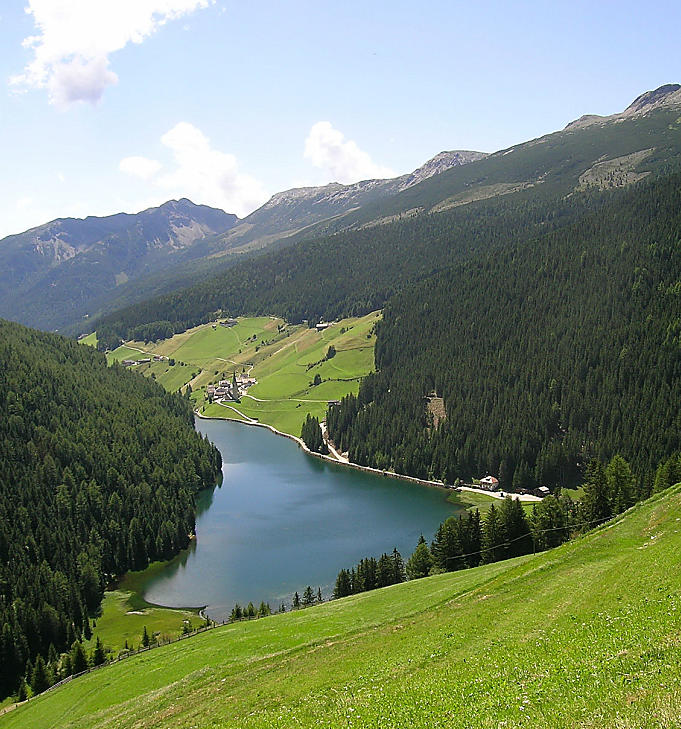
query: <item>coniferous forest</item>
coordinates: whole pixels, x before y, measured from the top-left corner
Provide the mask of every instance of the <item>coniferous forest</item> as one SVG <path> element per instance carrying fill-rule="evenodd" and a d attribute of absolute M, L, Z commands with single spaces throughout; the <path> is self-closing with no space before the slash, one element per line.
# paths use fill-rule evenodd
<path fill-rule="evenodd" d="M 166 393 L 158 384 L 115 366 L 107 368 L 104 356 L 75 342 L 0 320 L 0 501 L 0 697 L 16 691 L 25 673 L 46 675 L 58 655 L 91 633 L 88 615 L 98 608 L 107 581 L 128 570 L 144 568 L 153 559 L 167 559 L 187 546 L 194 527 L 196 491 L 216 484 L 221 467 L 220 452 L 193 430 L 193 415 L 188 401 L 179 395 Z"/>
<path fill-rule="evenodd" d="M 677 405 L 681 397 L 681 177 L 677 174 L 627 190 L 601 209 L 565 227 L 514 245 L 498 248 L 405 289 L 389 301 L 377 330 L 376 373 L 363 380 L 358 397 L 349 396 L 328 414 L 328 428 L 333 441 L 355 462 L 422 477 L 446 479 L 498 473 L 503 489 L 572 485 L 580 481 L 591 458 L 606 461 L 619 452 L 631 465 L 644 493 L 658 464 L 681 448 L 681 421 Z M 447 416 L 435 424 L 427 409 L 427 395 L 443 396 Z"/>

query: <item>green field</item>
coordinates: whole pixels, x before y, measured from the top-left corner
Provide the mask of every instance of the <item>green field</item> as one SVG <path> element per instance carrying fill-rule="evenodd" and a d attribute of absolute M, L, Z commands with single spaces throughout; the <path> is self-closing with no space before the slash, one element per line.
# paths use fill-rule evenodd
<path fill-rule="evenodd" d="M 212 323 L 195 328 L 159 343 L 129 342 L 108 355 L 109 362 L 162 355 L 170 359 L 136 366 L 135 370 L 147 376 L 152 376 L 168 390 L 175 391 L 190 383 L 196 409 L 204 416 L 255 420 L 271 425 L 284 432 L 298 436 L 308 413 L 323 419 L 328 402 L 358 391 L 360 379 L 373 370 L 375 336 L 372 330 L 381 313 L 375 312 L 361 318 L 345 319 L 320 332 L 302 325 L 292 326 L 274 317 L 241 318 L 235 326 L 228 328 Z M 220 379 L 230 379 L 234 372 L 247 372 L 258 381 L 240 401 L 228 407 L 207 403 L 206 386 Z M 326 359 L 330 344 L 337 350 L 334 357 Z M 319 375 L 322 384 L 312 385 L 315 375 Z"/>
<path fill-rule="evenodd" d="M 96 347 L 98 341 L 96 332 L 93 332 L 82 338 L 78 340 L 80 343 L 95 347 Z"/>
<path fill-rule="evenodd" d="M 549 552 L 402 584 L 296 612 L 219 628 L 129 659 L 80 678 L 7 714 L 1 721 L 8 728 L 89 727 L 125 729 L 129 727 L 316 727 L 429 728 L 437 727 L 646 728 L 678 727 L 681 704 L 680 628 L 681 588 L 678 555 L 681 544 L 681 485 L 632 508 L 625 515 L 590 534 Z"/>
<path fill-rule="evenodd" d="M 470 511 L 477 510 L 484 516 L 487 512 L 492 503 L 499 507 L 501 503 L 500 499 L 494 497 L 486 494 L 468 491 L 455 492 L 449 494 L 447 500 L 452 503 L 464 507 Z M 536 502 L 525 501 L 521 503 L 526 514 L 530 515 Z"/>
<path fill-rule="evenodd" d="M 93 647 L 98 636 L 106 648 L 110 648 L 114 657 L 125 648 L 126 643 L 129 648 L 140 648 L 143 632 L 146 626 L 149 635 L 156 638 L 161 642 L 175 638 L 183 632 L 183 625 L 187 625 L 192 630 L 204 624 L 204 620 L 199 616 L 197 611 L 164 608 L 140 603 L 135 593 L 121 589 L 106 592 L 102 604 L 100 617 L 96 618 L 91 641 L 86 646 L 87 650 Z"/>

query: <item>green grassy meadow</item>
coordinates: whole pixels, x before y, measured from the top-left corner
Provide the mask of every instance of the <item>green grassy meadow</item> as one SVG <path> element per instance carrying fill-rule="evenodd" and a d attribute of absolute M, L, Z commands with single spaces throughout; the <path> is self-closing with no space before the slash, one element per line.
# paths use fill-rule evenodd
<path fill-rule="evenodd" d="M 81 343 L 90 346 L 96 347 L 98 340 L 96 332 L 92 332 L 78 341 Z"/>
<path fill-rule="evenodd" d="M 625 515 L 582 538 L 545 553 L 398 585 L 287 614 L 223 627 L 142 654 L 77 679 L 10 712 L 0 722 L 11 729 L 61 727 L 146 727 L 371 727 L 376 729 L 454 727 L 651 728 L 678 727 L 681 704 L 681 574 L 677 568 L 681 537 L 681 485 L 630 509 Z"/>
<path fill-rule="evenodd" d="M 106 648 L 110 648 L 114 657 L 125 648 L 126 642 L 129 649 L 140 647 L 145 626 L 150 636 L 156 637 L 160 642 L 175 638 L 182 633 L 184 623 L 192 630 L 205 623 L 196 610 L 185 610 L 166 608 L 151 605 L 147 603 L 141 604 L 136 593 L 120 588 L 116 590 L 106 592 L 102 604 L 100 617 L 96 618 L 92 638 L 86 645 L 86 649 L 92 649 L 98 636 Z"/>
<path fill-rule="evenodd" d="M 497 508 L 502 504 L 499 499 L 484 493 L 465 491 L 458 492 L 454 491 L 448 495 L 447 500 L 456 505 L 461 506 L 470 511 L 478 510 L 483 517 L 486 514 L 492 504 L 496 504 Z M 533 507 L 536 502 L 521 502 L 522 507 L 527 515 L 531 514 Z"/>
<path fill-rule="evenodd" d="M 190 382 L 195 408 L 204 416 L 254 420 L 271 425 L 283 432 L 298 436 L 308 413 L 323 419 L 328 402 L 359 391 L 359 380 L 373 370 L 375 336 L 372 330 L 381 313 L 375 312 L 364 317 L 345 319 L 320 332 L 301 325 L 293 326 L 275 317 L 256 317 L 239 319 L 238 325 L 228 328 L 213 324 L 203 325 L 158 343 L 129 342 L 108 355 L 109 362 L 160 355 L 176 361 L 172 367 L 168 359 L 135 366 L 135 370 L 155 379 L 170 391 L 182 389 Z M 206 386 L 220 379 L 230 379 L 234 371 L 250 373 L 258 381 L 240 401 L 229 407 L 207 403 Z M 330 345 L 337 349 L 334 357 L 325 359 Z M 318 386 L 312 384 L 317 373 L 322 381 Z"/>

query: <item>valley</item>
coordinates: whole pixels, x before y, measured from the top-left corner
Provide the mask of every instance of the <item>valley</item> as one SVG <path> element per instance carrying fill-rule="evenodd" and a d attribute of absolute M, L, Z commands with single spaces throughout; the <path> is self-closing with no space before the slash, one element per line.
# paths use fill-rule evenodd
<path fill-rule="evenodd" d="M 0 695 L 9 709 L 0 719 L 6 727 L 388 727 L 529 727 L 673 729 L 678 723 L 681 689 L 676 613 L 681 609 L 681 579 L 676 568 L 681 514 L 681 85 L 665 84 L 610 116 L 586 115 L 554 132 L 492 152 L 444 151 L 406 175 L 367 162 L 368 179 L 268 192 L 249 182 L 261 205 L 242 217 L 181 198 L 132 214 L 58 219 L 0 241 L 0 315 L 71 335 L 72 339 L 0 319 Z M 204 162 L 213 155 L 207 136 L 183 122 L 160 145 L 191 143 L 174 163 Z M 360 152 L 327 122 L 319 122 L 304 155 L 318 160 L 320 139 Z M 160 161 L 130 156 L 125 165 L 161 182 L 174 178 Z M 236 175 L 236 159 L 218 154 L 221 171 Z M 199 633 L 210 620 L 226 624 Z"/>
<path fill-rule="evenodd" d="M 239 318 L 234 326 L 223 326 L 220 320 L 194 328 L 158 343 L 128 342 L 107 355 L 110 362 L 152 360 L 132 366 L 134 370 L 154 379 L 172 392 L 191 384 L 191 397 L 196 412 L 203 416 L 251 421 L 267 424 L 285 433 L 299 437 L 304 420 L 308 414 L 324 418 L 329 402 L 358 392 L 360 380 L 374 370 L 375 325 L 380 319 L 380 312 L 373 312 L 363 317 L 342 319 L 319 331 L 304 324 L 292 325 L 277 317 Z M 208 397 L 208 386 L 231 380 L 234 374 L 257 380 L 238 400 Z M 335 354 L 328 358 L 330 346 Z"/>

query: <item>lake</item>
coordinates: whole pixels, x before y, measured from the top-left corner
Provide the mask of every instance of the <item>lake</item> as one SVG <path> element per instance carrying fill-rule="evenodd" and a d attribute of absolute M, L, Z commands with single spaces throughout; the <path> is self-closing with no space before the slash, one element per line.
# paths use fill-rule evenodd
<path fill-rule="evenodd" d="M 397 546 L 406 562 L 422 532 L 430 541 L 440 522 L 460 509 L 446 501 L 446 491 L 358 471 L 310 457 L 294 442 L 263 429 L 227 421 L 200 420 L 196 428 L 216 444 L 223 457 L 223 484 L 198 496 L 196 539 L 192 546 L 151 577 L 144 588 L 144 596 L 149 602 L 172 607 L 207 605 L 207 614 L 214 619 L 226 618 L 235 604 L 269 602 L 274 610 L 284 601 L 289 606 L 295 590 L 301 594 L 306 586 L 321 587 L 325 598 L 330 597 L 338 570 L 351 567 L 365 556 L 379 556 Z"/>

